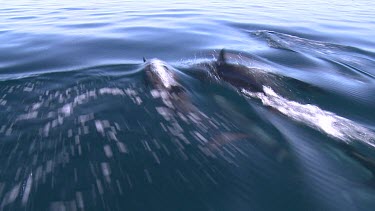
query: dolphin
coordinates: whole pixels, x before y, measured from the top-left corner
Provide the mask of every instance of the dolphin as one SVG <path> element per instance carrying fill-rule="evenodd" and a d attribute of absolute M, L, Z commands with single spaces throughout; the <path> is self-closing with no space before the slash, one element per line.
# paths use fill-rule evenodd
<path fill-rule="evenodd" d="M 268 87 L 283 96 L 287 96 L 292 99 L 299 99 L 304 96 L 297 96 L 298 93 L 302 91 L 309 94 L 323 94 L 324 90 L 316 86 L 292 77 L 278 74 L 274 66 L 267 61 L 254 55 L 239 55 L 234 53 L 228 52 L 224 49 L 222 49 L 214 61 L 199 63 L 194 66 L 194 70 L 192 73 L 195 77 L 206 82 L 214 81 L 215 82 L 224 83 L 229 85 L 241 93 L 243 93 L 245 89 L 248 92 L 265 94 L 264 88 Z M 254 66 L 248 66 L 234 61 L 245 61 L 245 63 L 254 64 Z"/>
<path fill-rule="evenodd" d="M 225 50 L 223 49 L 219 52 L 219 56 L 214 64 L 214 72 L 215 76 L 221 80 L 226 82 L 238 89 L 245 89 L 254 92 L 263 92 L 262 82 L 261 77 L 257 77 L 258 73 L 254 71 L 250 68 L 242 65 L 236 64 L 232 64 L 228 63 L 225 54 Z"/>
<path fill-rule="evenodd" d="M 282 92 L 286 91 L 285 87 L 287 84 L 299 89 L 299 90 L 324 92 L 324 90 L 296 79 L 284 76 L 275 75 L 274 73 L 268 73 L 259 69 L 255 69 L 238 64 L 232 64 L 227 61 L 226 56 L 226 52 L 222 48 L 217 59 L 213 64 L 213 68 L 210 68 L 213 73 L 218 79 L 228 83 L 240 91 L 244 89 L 251 92 L 259 92 L 266 94 L 263 89 L 263 86 L 268 86 L 275 90 Z M 349 148 L 344 151 L 347 155 L 371 172 L 372 176 L 367 182 L 373 186 L 375 183 L 375 161 L 373 157 L 367 156 L 354 148 L 354 147 L 345 145 Z M 274 146 L 274 148 L 278 154 L 282 154 L 288 150 Z M 239 125 L 252 125 L 248 123 Z M 240 115 L 235 118 L 239 119 Z M 230 115 L 234 115 L 232 111 Z"/>
<path fill-rule="evenodd" d="M 206 134 L 206 136 L 213 136 L 210 138 L 208 137 L 204 140 L 211 140 L 204 145 L 209 148 L 213 146 L 219 147 L 230 142 L 243 139 L 249 137 L 249 135 L 243 133 L 228 131 L 222 131 L 219 126 L 214 124 L 211 117 L 209 117 L 205 114 L 196 106 L 192 103 L 189 92 L 184 88 L 180 82 L 178 82 L 179 79 L 175 69 L 166 63 L 158 59 L 147 60 L 143 58 L 144 63 L 145 77 L 147 83 L 151 85 L 151 95 L 155 98 L 160 98 L 166 107 L 161 110 L 157 107 L 157 111 L 168 118 L 164 118 L 171 123 L 170 128 L 175 127 L 178 123 L 177 119 L 181 119 L 184 122 L 188 122 L 188 124 L 193 124 L 197 126 L 197 131 L 200 131 L 200 134 Z M 176 137 L 181 137 L 181 134 L 176 133 Z M 212 131 L 211 135 L 208 131 Z M 222 129 L 226 129 L 224 126 Z M 211 138 L 215 138 L 212 141 Z"/>
<path fill-rule="evenodd" d="M 182 84 L 178 82 L 178 76 L 175 69 L 164 61 L 157 59 L 153 59 L 147 60 L 143 58 L 144 63 L 145 75 L 145 80 L 146 84 L 150 85 L 152 89 L 151 94 L 153 98 L 161 98 L 164 104 L 169 108 L 180 112 L 187 113 L 193 112 L 197 109 L 192 103 L 189 94 Z"/>
<path fill-rule="evenodd" d="M 185 92 L 185 90 L 182 85 L 178 82 L 177 81 L 177 76 L 175 72 L 172 67 L 165 62 L 161 60 L 157 59 L 152 59 L 148 61 L 144 58 L 143 57 L 144 64 L 145 62 L 145 67 L 146 81 L 151 83 L 153 87 L 154 88 L 158 90 L 163 90 L 167 91 L 171 93 L 175 92 L 177 93 L 181 92 Z"/>

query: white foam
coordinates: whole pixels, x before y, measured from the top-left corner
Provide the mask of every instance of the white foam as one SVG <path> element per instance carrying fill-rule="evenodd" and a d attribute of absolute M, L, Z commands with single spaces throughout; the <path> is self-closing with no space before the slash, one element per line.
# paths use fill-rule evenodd
<path fill-rule="evenodd" d="M 61 109 L 60 112 L 64 114 L 66 116 L 70 116 L 70 115 L 72 112 L 73 108 L 72 103 L 67 103 L 69 104 L 65 104 Z"/>
<path fill-rule="evenodd" d="M 159 98 L 160 96 L 160 92 L 158 90 L 154 89 L 152 90 L 150 91 L 152 92 L 150 92 L 153 98 Z"/>
<path fill-rule="evenodd" d="M 95 124 L 97 131 L 103 134 L 104 132 L 104 128 L 102 122 L 100 120 L 96 120 L 95 123 Z"/>
<path fill-rule="evenodd" d="M 125 144 L 124 144 L 120 142 L 116 142 L 119 150 L 121 153 L 127 153 L 128 151 Z"/>
<path fill-rule="evenodd" d="M 101 88 L 99 91 L 99 92 L 101 95 L 106 94 L 119 95 L 123 95 L 125 94 L 121 89 L 117 88 Z"/>
<path fill-rule="evenodd" d="M 323 132 L 330 136 L 341 140 L 347 142 L 354 140 L 358 140 L 375 147 L 375 133 L 355 122 L 337 115 L 331 112 L 323 110 L 317 106 L 309 104 L 303 104 L 283 98 L 276 93 L 269 87 L 263 86 L 264 93 L 257 92 L 257 93 L 250 92 L 244 89 L 241 91 L 246 95 L 251 97 L 260 99 L 264 105 L 269 106 L 276 109 L 283 114 L 297 121 L 305 124 L 308 126 Z"/>
<path fill-rule="evenodd" d="M 44 126 L 43 133 L 44 131 L 44 136 L 47 137 L 49 136 L 50 126 L 51 128 L 51 123 L 49 122 Z"/>
<path fill-rule="evenodd" d="M 89 96 L 88 97 L 88 93 L 84 93 L 84 94 L 79 95 L 74 98 L 74 102 L 75 106 L 76 104 L 80 104 L 78 105 L 85 103 L 83 102 L 87 101 Z"/>
<path fill-rule="evenodd" d="M 111 170 L 109 164 L 106 162 L 102 162 L 101 165 L 102 173 L 108 183 L 110 183 L 111 179 L 110 180 Z"/>
<path fill-rule="evenodd" d="M 6 100 L 2 99 L 0 99 L 0 105 L 1 105 L 5 106 L 7 102 Z"/>
<path fill-rule="evenodd" d="M 32 110 L 36 110 L 40 108 L 42 104 L 42 102 L 39 102 L 32 105 Z"/>
<path fill-rule="evenodd" d="M 17 117 L 17 120 L 27 120 L 36 118 L 38 114 L 38 111 L 32 111 L 34 112 L 30 112 L 26 114 L 22 114 Z"/>
<path fill-rule="evenodd" d="M 106 156 L 108 157 L 106 158 L 110 158 L 113 157 L 113 153 L 111 147 L 109 145 L 105 145 L 103 148 Z"/>
<path fill-rule="evenodd" d="M 33 89 L 33 87 L 25 87 L 23 90 L 26 92 L 31 92 Z"/>
<path fill-rule="evenodd" d="M 26 185 L 22 199 L 22 204 L 25 205 L 27 203 L 30 193 L 32 185 L 32 174 L 30 174 L 27 180 Z"/>
<path fill-rule="evenodd" d="M 3 198 L 3 200 L 1 204 L 0 209 L 1 210 L 7 205 L 12 203 L 17 199 L 20 189 L 20 184 L 15 185 L 8 193 L 7 191 L 7 193 Z"/>

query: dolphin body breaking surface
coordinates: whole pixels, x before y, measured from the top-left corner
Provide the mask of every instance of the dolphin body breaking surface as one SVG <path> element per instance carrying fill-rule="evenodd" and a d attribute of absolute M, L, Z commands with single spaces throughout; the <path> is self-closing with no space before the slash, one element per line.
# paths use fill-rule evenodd
<path fill-rule="evenodd" d="M 241 93 L 243 89 L 255 93 L 264 93 L 264 86 L 270 87 L 275 90 L 284 95 L 291 95 L 288 86 L 295 86 L 299 88 L 304 88 L 309 87 L 309 85 L 296 79 L 274 73 L 274 68 L 266 63 L 268 61 L 263 61 L 254 56 L 249 56 L 237 55 L 237 54 L 228 52 L 224 49 L 222 49 L 217 57 L 214 61 L 201 63 L 195 66 L 199 71 L 208 73 L 208 77 L 204 74 L 203 80 L 211 79 L 214 78 L 216 82 L 228 84 L 229 85 Z M 243 62 L 237 62 L 240 60 L 246 63 L 256 64 L 261 67 L 250 67 L 244 64 L 240 64 Z"/>
<path fill-rule="evenodd" d="M 176 80 L 177 76 L 175 72 L 171 66 L 164 62 L 158 59 L 152 59 L 148 61 L 144 58 L 145 66 L 145 71 L 147 82 L 150 82 L 153 87 L 158 90 L 165 90 L 169 92 L 180 92 L 185 91 L 185 90 L 181 84 Z"/>
<path fill-rule="evenodd" d="M 263 92 L 263 90 L 260 78 L 256 78 L 256 73 L 250 71 L 250 68 L 240 65 L 236 65 L 228 63 L 225 57 L 225 51 L 226 50 L 222 49 L 217 60 L 214 64 L 214 72 L 218 78 L 230 84 L 239 89 L 244 89 L 255 92 Z"/>
<path fill-rule="evenodd" d="M 292 100 L 293 94 L 289 89 L 296 85 L 299 90 L 309 88 L 309 84 L 303 82 L 296 79 L 283 76 L 280 76 L 257 69 L 253 69 L 242 65 L 228 63 L 225 57 L 225 51 L 221 50 L 218 58 L 214 65 L 214 74 L 221 80 L 233 86 L 242 94 L 247 97 L 261 100 L 263 105 L 278 111 L 283 114 L 296 121 L 318 130 L 334 138 L 348 143 L 354 140 L 358 140 L 375 148 L 375 133 L 360 124 L 331 112 L 325 110 L 316 105 L 303 103 L 298 100 Z M 282 96 L 286 94 L 287 98 Z"/>
<path fill-rule="evenodd" d="M 269 87 L 276 91 L 280 94 L 292 98 L 296 97 L 296 91 L 298 92 L 302 90 L 309 93 L 320 93 L 325 92 L 321 88 L 290 76 L 284 75 L 276 68 L 278 65 L 254 55 L 244 55 L 222 49 L 213 61 L 199 63 L 194 66 L 198 71 L 192 72 L 192 74 L 203 80 L 208 80 L 213 79 L 217 82 L 221 83 L 225 83 L 231 86 L 238 91 L 242 93 L 242 90 L 245 90 L 256 93 L 265 93 L 264 87 Z M 299 98 L 304 96 L 297 96 Z"/>
<path fill-rule="evenodd" d="M 177 80 L 178 77 L 175 69 L 162 60 L 157 59 L 153 59 L 146 61 L 145 57 L 144 59 L 145 79 L 146 83 L 151 87 L 151 94 L 153 98 L 161 98 L 163 102 L 168 108 L 180 111 L 180 112 L 187 113 L 191 112 L 196 109 L 194 105 L 191 102 L 189 95 L 186 90 Z"/>
<path fill-rule="evenodd" d="M 353 140 L 358 140 L 375 148 L 374 133 L 359 124 L 313 105 L 300 103 L 284 98 L 273 91 L 273 89 L 277 89 L 282 92 L 285 88 L 283 82 L 287 81 L 298 82 L 286 77 L 276 75 L 259 69 L 247 67 L 243 65 L 229 63 L 226 58 L 225 51 L 221 50 L 219 55 L 216 61 L 208 66 L 211 74 L 221 82 L 228 83 L 236 89 L 247 98 L 260 99 L 263 105 L 274 109 L 296 121 L 323 132 L 332 137 L 348 143 Z M 162 116 L 168 114 L 171 125 L 176 125 L 180 116 L 182 120 L 187 121 L 196 125 L 198 129 L 194 133 L 205 140 L 203 146 L 212 152 L 216 151 L 222 146 L 237 140 L 250 138 L 248 134 L 229 131 L 222 131 L 211 121 L 211 117 L 205 115 L 192 103 L 186 90 L 178 81 L 179 80 L 175 69 L 163 61 L 156 59 L 145 61 L 145 69 L 146 79 L 152 86 L 151 94 L 156 98 L 161 98 L 164 104 L 168 109 L 157 110 Z M 375 168 L 375 162 L 364 155 L 356 152 L 351 146 L 347 154 L 367 168 L 373 173 Z M 252 133 L 256 133 L 257 129 L 249 128 Z M 282 147 L 275 151 L 282 154 Z M 176 134 L 178 138 L 184 137 L 179 133 Z M 369 182 L 374 183 L 375 179 L 373 178 Z M 210 135 L 208 131 L 212 131 L 214 135 Z M 209 134 L 205 138 L 203 134 Z"/>
<path fill-rule="evenodd" d="M 186 124 L 194 127 L 193 131 L 190 131 L 194 139 L 199 140 L 199 146 L 204 148 L 212 153 L 215 151 L 220 151 L 218 147 L 234 141 L 245 139 L 250 135 L 240 132 L 238 128 L 229 122 L 222 121 L 223 119 L 222 115 L 218 113 L 203 113 L 200 108 L 193 104 L 190 94 L 178 80 L 177 70 L 165 62 L 158 59 L 144 60 L 144 65 L 146 83 L 150 84 L 150 92 L 154 100 L 161 99 L 163 106 L 156 107 L 156 111 L 168 122 L 167 127 L 169 131 L 175 138 L 180 139 L 184 142 L 189 142 L 185 136 L 183 129 L 179 124 Z"/>

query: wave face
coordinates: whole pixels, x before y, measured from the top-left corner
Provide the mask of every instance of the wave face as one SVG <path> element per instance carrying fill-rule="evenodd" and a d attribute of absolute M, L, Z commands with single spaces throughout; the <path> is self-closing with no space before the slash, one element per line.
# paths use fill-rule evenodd
<path fill-rule="evenodd" d="M 0 210 L 164 210 L 168 211 L 213 210 L 373 210 L 375 206 L 375 96 L 375 42 L 374 1 L 306 1 L 294 0 L 278 3 L 270 0 L 236 1 L 211 0 L 202 2 L 161 0 L 156 2 L 152 1 L 39 1 L 20 0 L 3 2 L 0 7 Z M 221 49 L 225 49 L 225 58 L 219 59 Z M 255 87 L 252 92 L 245 87 Z"/>

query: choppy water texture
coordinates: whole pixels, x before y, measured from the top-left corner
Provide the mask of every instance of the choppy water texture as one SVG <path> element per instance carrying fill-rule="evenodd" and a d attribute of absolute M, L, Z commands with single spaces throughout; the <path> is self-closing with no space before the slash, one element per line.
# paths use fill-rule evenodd
<path fill-rule="evenodd" d="M 204 1 L 207 2 L 163 1 L 105 1 L 101 3 L 81 1 L 9 1 L 1 3 L 0 12 L 0 210 L 239 210 L 375 210 L 375 34 L 374 1 L 293 1 L 285 2 L 261 1 Z M 227 66 L 244 67 L 261 84 L 259 92 L 240 87 L 215 75 L 216 61 L 222 48 L 226 49 Z M 168 67 L 175 77 L 163 76 L 168 86 L 178 85 L 183 88 L 173 92 L 171 87 L 153 85 L 145 73 L 150 66 L 150 62 L 158 68 Z M 160 58 L 143 63 L 142 58 Z"/>

